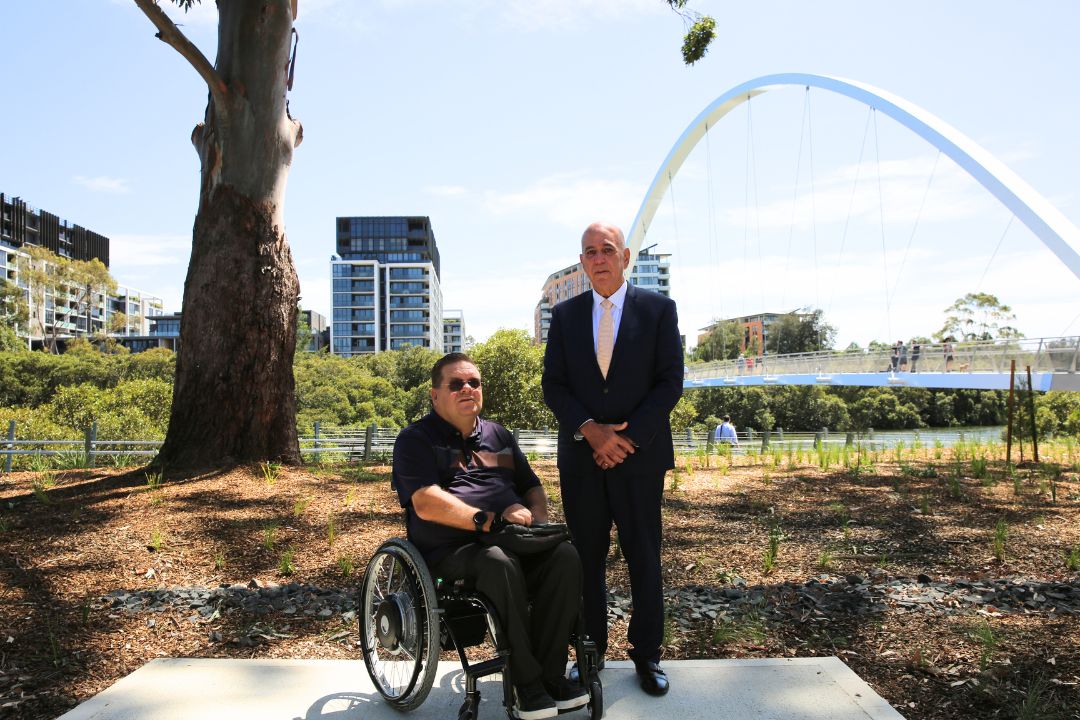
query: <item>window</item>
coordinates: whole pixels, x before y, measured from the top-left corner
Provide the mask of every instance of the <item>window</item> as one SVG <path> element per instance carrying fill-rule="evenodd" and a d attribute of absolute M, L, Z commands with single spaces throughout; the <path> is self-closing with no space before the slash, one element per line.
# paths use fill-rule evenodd
<path fill-rule="evenodd" d="M 428 327 L 424 324 L 415 323 L 417 324 L 408 324 L 392 325 L 390 328 L 390 335 L 393 337 L 400 337 L 423 336 L 427 335 L 428 331 Z"/>
<path fill-rule="evenodd" d="M 420 282 L 390 282 L 390 293 L 395 294 L 423 294 L 428 291 L 428 287 L 426 283 Z"/>
<path fill-rule="evenodd" d="M 390 321 L 397 321 L 422 320 L 427 320 L 427 313 L 422 310 L 392 310 L 390 313 Z"/>
<path fill-rule="evenodd" d="M 426 276 L 426 269 L 421 267 L 412 267 L 408 268 L 390 268 L 390 277 L 393 279 L 424 279 Z"/>

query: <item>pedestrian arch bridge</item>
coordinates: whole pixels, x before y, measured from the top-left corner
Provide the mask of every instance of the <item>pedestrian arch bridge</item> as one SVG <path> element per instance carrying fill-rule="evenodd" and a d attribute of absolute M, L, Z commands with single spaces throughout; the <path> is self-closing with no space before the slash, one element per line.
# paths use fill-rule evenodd
<path fill-rule="evenodd" d="M 861 82 L 834 77 L 799 73 L 762 76 L 735 86 L 717 98 L 690 123 L 664 159 L 644 197 L 626 240 L 633 261 L 648 238 L 650 226 L 665 196 L 670 198 L 675 215 L 672 180 L 692 151 L 717 123 L 739 106 L 764 93 L 785 87 L 805 88 L 804 116 L 809 127 L 809 90 L 842 96 L 891 118 L 952 161 L 978 183 L 1027 228 L 1074 275 L 1080 279 L 1080 230 L 1043 196 L 987 150 L 930 112 L 903 98 Z M 953 360 L 947 365 L 943 345 L 922 344 L 919 360 L 901 368 L 892 364 L 891 348 L 759 357 L 688 365 L 684 385 L 686 389 L 774 384 L 876 386 L 977 389 L 1008 389 L 1014 360 L 1017 379 L 1026 383 L 1029 366 L 1033 390 L 1080 390 L 1080 377 L 1077 373 L 1079 337 L 1058 337 L 1004 342 L 956 343 Z M 890 271 L 883 224 L 881 238 L 886 278 L 884 291 L 887 337 L 891 337 Z M 756 171 L 751 172 L 755 156 L 747 143 L 747 192 L 757 198 Z M 817 265 L 817 234 L 813 235 L 815 269 Z M 813 136 L 809 133 L 812 184 Z M 752 138 L 752 119 L 747 110 L 748 135 Z M 797 195 L 799 160 L 795 186 Z"/>
<path fill-rule="evenodd" d="M 1004 342 L 975 342 L 954 344 L 951 363 L 947 363 L 944 345 L 923 344 L 917 362 L 910 358 L 906 366 L 892 367 L 892 348 L 876 350 L 833 351 L 756 357 L 686 365 L 684 389 L 773 385 L 881 386 L 991 390 L 1007 390 L 1010 386 L 1011 368 L 1015 360 L 1017 384 L 1027 384 L 1027 367 L 1031 372 L 1031 387 L 1038 391 L 1061 390 L 1080 391 L 1080 336 L 1056 338 L 1027 339 Z"/>

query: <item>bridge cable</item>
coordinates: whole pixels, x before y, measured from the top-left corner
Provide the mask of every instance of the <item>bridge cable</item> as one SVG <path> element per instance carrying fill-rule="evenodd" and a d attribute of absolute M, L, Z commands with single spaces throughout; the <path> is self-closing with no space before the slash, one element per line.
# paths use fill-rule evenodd
<path fill-rule="evenodd" d="M 940 149 L 935 158 L 931 173 L 926 184 L 911 232 L 901 260 L 901 264 L 894 283 L 890 299 L 895 299 L 895 293 L 900 288 L 901 279 L 909 252 L 918 228 L 931 185 L 936 173 L 936 169 L 942 154 Z"/>
<path fill-rule="evenodd" d="M 983 270 L 982 274 L 976 288 L 976 293 L 981 292 L 981 288 L 989 269 L 1002 245 L 1003 242 L 1016 216 L 1010 213 L 1009 219 L 1003 232 L 998 241 L 992 254 Z"/>
<path fill-rule="evenodd" d="M 1072 327 L 1080 318 L 1080 313 L 1078 313 L 1063 330 L 1059 333 L 1059 337 L 1067 337 L 1069 331 Z"/>
<path fill-rule="evenodd" d="M 763 255 L 760 214 L 760 200 L 756 162 L 756 143 L 753 132 L 753 128 L 751 126 L 751 136 L 753 167 L 754 211 L 754 236 L 756 241 L 758 254 L 758 270 L 759 306 L 764 313 L 766 304 L 765 283 L 760 280 L 766 276 Z M 761 351 L 764 352 L 764 346 Z"/>
<path fill-rule="evenodd" d="M 749 203 L 748 199 L 751 177 L 753 182 L 755 237 L 757 245 L 758 265 L 757 285 L 759 290 L 759 312 L 765 312 L 765 292 L 764 283 L 760 280 L 765 277 L 763 263 L 760 224 L 760 213 L 756 166 L 756 151 L 754 137 L 751 106 L 752 99 L 749 95 L 746 102 L 747 110 L 746 169 L 744 206 L 745 214 L 749 216 Z M 744 219 L 744 248 L 746 243 L 745 234 L 749 232 L 749 217 Z M 745 317 L 745 298 L 747 293 L 741 293 L 743 300 L 742 310 Z M 746 254 L 744 249 L 744 273 L 746 265 Z"/>
<path fill-rule="evenodd" d="M 879 220 L 882 248 L 884 289 L 887 331 L 891 342 L 892 333 L 891 322 L 891 307 L 888 280 L 889 273 L 888 268 L 886 236 L 883 205 L 883 195 L 880 166 L 880 155 L 876 108 L 874 108 L 873 117 L 873 122 L 875 133 L 875 158 L 879 203 Z"/>
<path fill-rule="evenodd" d="M 861 143 L 859 156 L 856 166 L 856 170 L 843 230 L 841 238 L 837 267 L 841 266 L 854 203 L 859 182 L 868 133 L 872 116 L 873 108 L 868 105 L 866 121 L 864 125 L 864 133 Z M 830 315 L 833 304 L 837 283 L 831 283 L 831 292 L 826 315 Z"/>
<path fill-rule="evenodd" d="M 818 243 L 816 221 L 816 194 L 813 147 L 812 120 L 812 107 L 810 103 L 810 89 L 808 85 L 806 91 L 807 123 L 810 182 L 811 215 L 813 250 L 814 264 L 815 308 L 820 308 L 818 258 Z"/>
<path fill-rule="evenodd" d="M 783 290 L 781 304 L 781 309 L 786 308 L 786 296 L 788 285 L 788 274 L 790 266 L 791 249 L 793 237 L 796 213 L 802 157 L 809 97 L 809 86 L 805 88 L 803 111 L 800 121 L 800 129 L 799 144 L 796 164 L 794 185 L 786 255 L 784 276 L 782 286 Z"/>
<path fill-rule="evenodd" d="M 671 199 L 672 211 L 672 221 L 674 233 L 675 257 L 681 257 L 679 247 L 679 235 L 676 212 L 675 191 L 672 173 L 668 170 L 669 194 Z"/>
<path fill-rule="evenodd" d="M 716 215 L 714 205 L 714 191 L 712 155 L 708 122 L 706 122 L 705 127 L 707 186 L 707 239 L 709 254 L 709 270 L 715 269 L 719 278 L 721 265 L 719 235 L 716 225 Z M 721 293 L 709 293 L 709 308 L 712 319 L 717 319 L 716 304 L 719 299 L 721 315 L 723 311 L 723 298 Z"/>

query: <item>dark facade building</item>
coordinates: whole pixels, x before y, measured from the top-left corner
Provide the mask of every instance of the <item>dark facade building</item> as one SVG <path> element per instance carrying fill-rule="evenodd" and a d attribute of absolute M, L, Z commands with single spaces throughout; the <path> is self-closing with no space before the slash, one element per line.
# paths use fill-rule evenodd
<path fill-rule="evenodd" d="M 443 351 L 442 299 L 440 281 L 440 258 L 429 218 L 421 216 L 395 216 L 391 217 L 337 217 L 336 254 L 331 258 L 333 315 L 330 327 L 331 352 L 339 355 L 349 356 L 416 345 Z"/>
<path fill-rule="evenodd" d="M 71 224 L 46 211 L 34 208 L 18 197 L 13 197 L 0 193 L 0 242 L 18 250 L 27 244 L 43 247 L 62 257 L 77 260 L 90 260 L 95 258 L 109 266 L 109 238 L 75 224 Z"/>

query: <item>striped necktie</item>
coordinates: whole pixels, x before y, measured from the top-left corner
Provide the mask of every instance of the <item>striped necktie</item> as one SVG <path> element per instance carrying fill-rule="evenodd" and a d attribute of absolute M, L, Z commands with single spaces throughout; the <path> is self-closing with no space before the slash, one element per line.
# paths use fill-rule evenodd
<path fill-rule="evenodd" d="M 597 349 L 597 361 L 603 376 L 606 380 L 612 356 L 614 343 L 614 325 L 612 313 L 613 302 L 606 298 L 601 302 L 602 312 L 599 322 Z"/>

